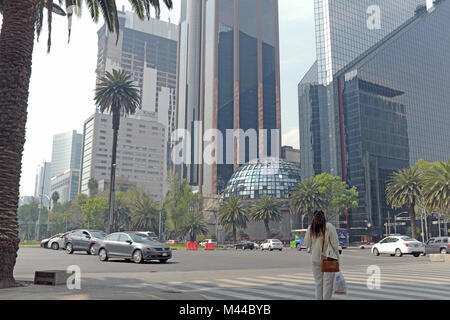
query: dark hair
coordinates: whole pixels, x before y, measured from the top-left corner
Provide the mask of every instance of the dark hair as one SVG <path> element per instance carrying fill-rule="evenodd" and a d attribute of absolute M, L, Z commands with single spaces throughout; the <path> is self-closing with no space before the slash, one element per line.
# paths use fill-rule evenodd
<path fill-rule="evenodd" d="M 326 220 L 325 215 L 323 211 L 315 211 L 313 217 L 311 227 L 311 234 L 313 238 L 318 238 L 322 233 L 325 237 L 326 227 Z"/>

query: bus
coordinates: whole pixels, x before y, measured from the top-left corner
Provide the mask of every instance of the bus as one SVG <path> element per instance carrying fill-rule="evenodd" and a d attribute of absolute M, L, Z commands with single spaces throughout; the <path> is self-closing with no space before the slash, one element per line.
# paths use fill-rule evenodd
<path fill-rule="evenodd" d="M 296 230 L 291 230 L 291 239 L 294 238 L 295 240 L 291 242 L 291 247 L 296 248 L 300 251 L 303 249 L 307 249 L 306 244 L 305 246 L 304 240 L 307 230 L 308 229 L 294 229 Z M 344 249 L 348 248 L 348 231 L 344 228 L 336 228 L 336 229 L 338 236 L 339 241 L 339 245 Z"/>
<path fill-rule="evenodd" d="M 296 230 L 291 230 L 291 239 L 294 238 L 294 241 L 291 241 L 291 247 L 296 248 L 300 251 L 303 249 L 307 249 L 306 244 L 305 246 L 304 240 L 307 230 L 308 229 L 294 229 Z"/>

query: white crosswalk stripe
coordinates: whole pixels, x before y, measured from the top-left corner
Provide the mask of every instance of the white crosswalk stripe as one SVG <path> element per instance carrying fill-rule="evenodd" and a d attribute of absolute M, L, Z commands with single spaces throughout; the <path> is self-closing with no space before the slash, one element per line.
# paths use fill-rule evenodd
<path fill-rule="evenodd" d="M 358 268 L 353 267 L 343 271 L 348 287 L 348 295 L 334 295 L 332 299 L 341 300 L 382 300 L 386 299 L 405 300 L 450 300 L 450 270 L 443 265 L 424 264 L 414 265 L 400 265 L 385 267 L 381 267 L 381 288 L 377 290 L 372 290 L 367 287 L 367 280 L 369 276 L 366 272 L 366 267 L 362 266 Z M 217 279 L 213 281 L 198 280 L 182 282 L 152 283 L 147 285 L 157 289 L 168 292 L 196 292 L 202 295 L 205 299 L 220 300 L 236 299 L 251 300 L 309 300 L 315 298 L 315 286 L 311 270 L 306 270 L 302 273 L 286 274 L 247 277 L 241 277 L 229 279 Z"/>

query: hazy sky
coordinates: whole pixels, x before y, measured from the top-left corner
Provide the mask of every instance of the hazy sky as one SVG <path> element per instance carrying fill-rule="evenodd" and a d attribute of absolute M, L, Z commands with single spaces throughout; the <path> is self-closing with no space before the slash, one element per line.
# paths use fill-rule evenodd
<path fill-rule="evenodd" d="M 51 161 L 52 139 L 54 134 L 75 130 L 82 134 L 83 123 L 94 111 L 93 99 L 95 84 L 95 71 L 97 55 L 97 31 L 102 25 L 102 19 L 97 25 L 92 21 L 84 5 L 83 16 L 79 19 L 75 17 L 73 21 L 71 41 L 67 45 L 67 21 L 65 17 L 53 16 L 52 39 L 52 46 L 50 54 L 46 53 L 47 31 L 45 23 L 40 41 L 34 46 L 33 65 L 30 89 L 26 141 L 23 159 L 20 195 L 34 195 L 35 176 L 38 163 L 44 160 Z M 298 147 L 298 119 L 297 84 L 315 60 L 315 50 L 313 0 L 279 0 L 280 29 L 282 116 L 283 144 Z M 162 8 L 162 20 L 170 20 L 175 23 L 179 22 L 180 6 L 180 0 L 174 0 L 175 8 L 170 12 Z M 131 9 L 127 0 L 117 0 L 118 9 L 125 5 L 127 9 Z"/>

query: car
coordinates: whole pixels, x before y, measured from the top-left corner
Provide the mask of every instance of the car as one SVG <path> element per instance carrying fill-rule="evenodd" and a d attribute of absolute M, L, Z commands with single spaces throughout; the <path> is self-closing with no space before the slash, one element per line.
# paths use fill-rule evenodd
<path fill-rule="evenodd" d="M 100 261 L 107 261 L 111 258 L 119 258 L 127 260 L 131 260 L 137 263 L 141 263 L 145 261 L 157 260 L 161 263 L 165 263 L 172 258 L 172 250 L 167 245 L 154 241 L 140 232 L 117 232 L 119 233 L 114 233 L 107 236 L 94 245 L 95 254 L 98 254 Z"/>
<path fill-rule="evenodd" d="M 275 249 L 282 251 L 283 247 L 283 245 L 281 241 L 277 239 L 266 239 L 261 245 L 261 250 L 269 250 L 271 251 Z"/>
<path fill-rule="evenodd" d="M 215 240 L 211 239 L 206 239 L 202 241 L 198 244 L 203 247 L 208 243 L 213 243 L 215 247 L 216 245 L 217 247 L 217 242 Z"/>
<path fill-rule="evenodd" d="M 414 257 L 418 257 L 425 252 L 425 246 L 419 241 L 410 237 L 406 236 L 389 236 L 372 246 L 371 253 L 378 257 L 381 254 L 390 254 L 391 256 L 395 256 L 400 257 L 406 254 L 414 255 Z"/>
<path fill-rule="evenodd" d="M 157 236 L 155 232 L 149 231 L 139 231 L 136 233 L 143 234 L 149 238 L 154 241 L 159 241 L 159 237 Z"/>
<path fill-rule="evenodd" d="M 43 239 L 40 243 L 40 247 L 44 248 L 48 248 L 47 245 L 51 238 L 45 238 L 47 239 Z"/>
<path fill-rule="evenodd" d="M 254 246 L 254 249 L 258 250 L 261 249 L 261 245 L 259 243 L 255 242 L 253 242 Z"/>
<path fill-rule="evenodd" d="M 61 233 L 51 237 L 47 244 L 47 248 L 55 250 L 64 249 L 65 249 L 65 236 L 66 236 L 70 233 L 68 232 L 64 233 Z"/>
<path fill-rule="evenodd" d="M 254 250 L 255 248 L 255 244 L 253 242 L 247 241 L 241 241 L 237 243 L 236 243 L 234 247 L 235 247 L 236 251 L 238 249 L 247 250 L 245 249 Z"/>
<path fill-rule="evenodd" d="M 368 243 L 364 243 L 359 246 L 360 249 L 371 249 L 375 243 L 373 242 L 366 242 Z"/>
<path fill-rule="evenodd" d="M 434 237 L 436 238 L 431 238 L 426 242 L 425 247 L 425 255 L 428 254 L 445 254 L 450 253 L 450 237 Z"/>
<path fill-rule="evenodd" d="M 94 250 L 94 246 L 98 241 L 102 239 L 106 236 L 105 232 L 98 230 L 94 230 L 82 229 L 80 230 L 76 230 L 68 234 L 65 238 L 65 249 L 68 254 L 72 254 L 77 251 L 83 251 L 87 252 L 87 254 L 91 255 L 95 254 Z"/>
<path fill-rule="evenodd" d="M 170 245 L 175 245 L 176 243 L 176 241 L 174 240 L 167 240 L 165 243 L 165 244 Z"/>

